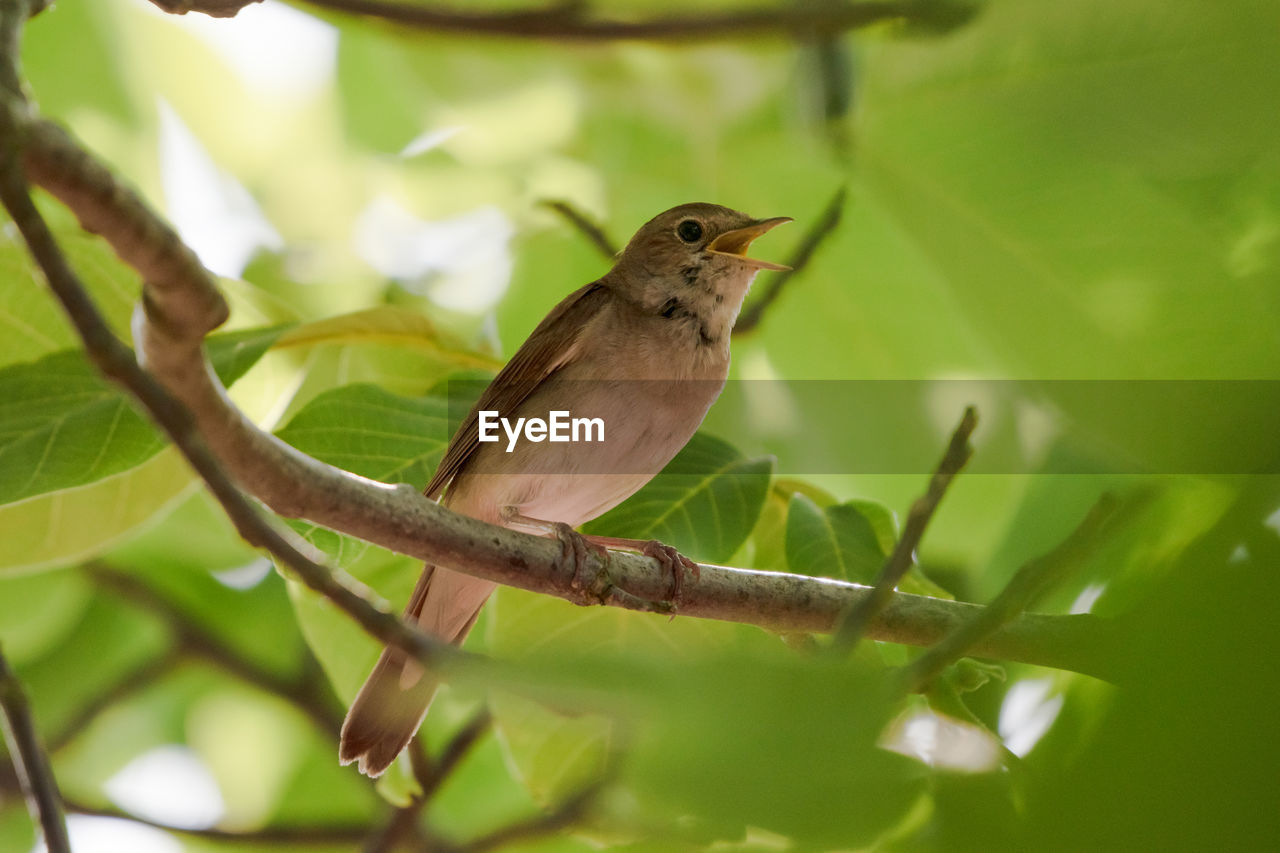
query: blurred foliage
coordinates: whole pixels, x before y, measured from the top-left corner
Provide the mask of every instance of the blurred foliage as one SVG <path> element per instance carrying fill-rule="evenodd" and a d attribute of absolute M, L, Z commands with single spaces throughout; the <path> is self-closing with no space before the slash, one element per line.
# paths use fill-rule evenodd
<path fill-rule="evenodd" d="M 982 602 L 1023 563 L 1060 541 L 1104 489 L 1153 490 L 1142 511 L 1037 606 L 1050 613 L 1085 607 L 1119 620 L 1118 685 L 1007 664 L 1007 681 L 963 662 L 928 698 L 895 695 L 892 672 L 911 652 L 883 646 L 836 667 L 806 638 L 780 639 L 746 626 L 591 609 L 503 588 L 468 644 L 511 664 L 502 684 L 446 686 L 423 730 L 434 755 L 488 698 L 496 722 L 424 807 L 432 832 L 465 841 L 553 807 L 607 772 L 584 822 L 530 849 L 1249 850 L 1270 848 L 1280 828 L 1276 702 L 1280 560 L 1273 385 L 1219 407 L 1194 384 L 1157 430 L 1094 404 L 1068 380 L 1279 380 L 1280 369 L 1280 7 L 1271 2 L 989 0 L 957 28 L 881 27 L 809 41 L 778 36 L 690 45 L 651 43 L 560 44 L 422 33 L 270 2 L 229 21 L 166 16 L 140 0 L 62 0 L 31 23 L 22 49 L 26 75 L 42 113 L 67 125 L 212 259 L 238 240 L 245 261 L 225 280 L 234 332 L 210 346 L 242 408 L 297 447 L 367 476 L 423 486 L 448 439 L 448 380 L 490 374 L 558 300 L 608 267 L 594 247 L 541 202 L 565 200 L 621 239 L 658 211 L 695 198 L 798 221 L 759 245 L 766 257 L 784 259 L 839 185 L 849 188 L 841 224 L 735 351 L 735 379 L 917 380 L 919 415 L 906 422 L 816 400 L 826 437 L 941 447 L 965 403 L 979 404 L 976 466 L 1001 435 L 1038 460 L 1022 473 L 960 476 L 932 524 L 906 589 Z M 378 647 L 332 607 L 281 578 L 247 547 L 141 417 L 93 374 L 10 229 L 0 249 L 0 642 L 26 684 L 66 796 L 78 805 L 126 807 L 107 780 L 156 747 L 183 743 L 206 766 L 223 797 L 222 829 L 250 833 L 264 827 L 381 828 L 417 787 L 404 760 L 377 787 L 336 763 L 335 728 Z M 784 394 L 719 408 L 670 469 L 591 530 L 665 540 L 702 560 L 863 580 L 873 576 L 923 475 L 813 470 L 814 436 Z M 39 198 L 66 251 L 115 329 L 126 334 L 136 277 L 49 199 Z M 409 594 L 419 566 L 374 547 L 299 523 L 297 531 L 396 608 Z M 901 721 L 928 712 L 969 722 L 967 738 L 1032 746 L 958 771 L 938 758 L 949 744 L 887 743 Z M 30 850 L 33 833 L 8 771 L 0 771 L 0 850 Z M 952 378 L 1021 379 L 999 403 L 958 398 Z M 608 15 L 640 17 L 678 4 L 633 0 L 607 4 Z M 174 835 L 183 850 L 227 849 L 214 839 Z M 1171 447 L 1195 474 L 1157 471 Z M 350 841 L 317 840 L 305 849 L 352 849 Z"/>

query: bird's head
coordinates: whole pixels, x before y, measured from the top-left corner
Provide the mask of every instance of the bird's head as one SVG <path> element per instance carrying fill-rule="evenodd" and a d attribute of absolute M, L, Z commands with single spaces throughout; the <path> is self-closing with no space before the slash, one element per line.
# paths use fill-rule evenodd
<path fill-rule="evenodd" d="M 690 310 L 728 312 L 735 317 L 752 279 L 759 270 L 787 270 L 787 266 L 746 256 L 747 249 L 754 240 L 776 226 L 791 221 L 789 217 L 758 219 L 722 206 L 708 203 L 691 203 L 678 206 L 658 215 L 641 227 L 620 255 L 613 276 L 628 292 L 628 296 L 649 307 L 659 307 L 677 299 Z"/>

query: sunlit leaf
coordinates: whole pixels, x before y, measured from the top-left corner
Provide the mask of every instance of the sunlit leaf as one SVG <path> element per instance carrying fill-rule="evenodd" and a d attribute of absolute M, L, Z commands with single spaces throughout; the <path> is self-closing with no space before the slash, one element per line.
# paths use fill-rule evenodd
<path fill-rule="evenodd" d="M 79 349 L 52 354 L 34 362 L 0 368 L 0 503 L 9 503 L 50 492 L 59 491 L 91 483 L 137 466 L 160 451 L 165 442 L 125 393 L 105 380 Z M 224 384 L 232 384 L 268 349 L 279 330 L 256 331 L 227 334 L 209 339 L 209 357 Z"/>

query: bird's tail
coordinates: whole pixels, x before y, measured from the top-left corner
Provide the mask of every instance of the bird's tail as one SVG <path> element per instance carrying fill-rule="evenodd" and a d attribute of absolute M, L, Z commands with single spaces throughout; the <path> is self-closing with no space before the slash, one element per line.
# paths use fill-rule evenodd
<path fill-rule="evenodd" d="M 389 647 L 383 651 L 372 672 L 357 695 L 342 725 L 339 755 L 342 765 L 357 762 L 361 772 L 376 778 L 386 770 L 415 734 L 425 716 L 439 684 L 437 677 L 397 649 Z M 427 565 L 406 610 L 405 618 L 417 621 L 425 632 L 458 645 L 465 639 L 494 586 L 491 582 Z"/>

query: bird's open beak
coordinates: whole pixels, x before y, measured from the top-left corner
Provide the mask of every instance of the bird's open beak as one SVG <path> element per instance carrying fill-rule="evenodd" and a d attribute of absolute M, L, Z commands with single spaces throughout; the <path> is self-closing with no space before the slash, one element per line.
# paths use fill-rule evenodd
<path fill-rule="evenodd" d="M 777 217 L 756 221 L 745 227 L 726 232 L 718 236 L 709 244 L 708 249 L 711 253 L 731 256 L 742 262 L 760 269 L 784 271 L 791 269 L 790 267 L 780 264 L 746 257 L 745 253 L 752 241 L 778 225 L 792 221 L 791 217 Z"/>

